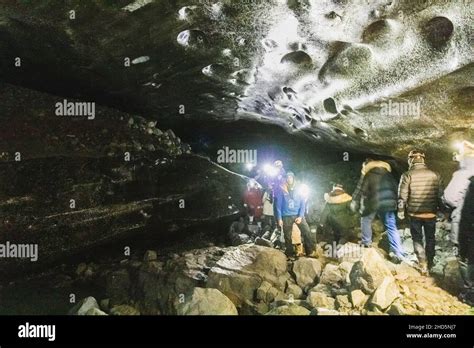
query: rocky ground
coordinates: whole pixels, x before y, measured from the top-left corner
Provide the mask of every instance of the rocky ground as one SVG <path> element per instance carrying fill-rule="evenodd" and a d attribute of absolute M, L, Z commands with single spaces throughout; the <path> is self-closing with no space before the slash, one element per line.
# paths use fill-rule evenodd
<path fill-rule="evenodd" d="M 96 291 L 70 305 L 69 314 L 78 315 L 297 315 L 464 315 L 473 313 L 473 308 L 459 301 L 455 295 L 460 289 L 461 281 L 455 260 L 448 248 L 448 232 L 444 223 L 439 223 L 437 234 L 438 242 L 436 264 L 430 276 L 422 276 L 415 267 L 406 263 L 396 264 L 389 261 L 383 247 L 385 236 L 381 236 L 378 247 L 360 249 L 357 244 L 347 243 L 334 254 L 328 254 L 328 245 L 323 242 L 318 243 L 319 257 L 315 259 L 302 257 L 295 261 L 289 261 L 281 251 L 251 244 L 232 247 L 210 245 L 197 249 L 177 252 L 148 250 L 143 254 L 124 259 L 99 263 L 81 263 L 63 272 L 62 277 L 56 278 L 57 285 L 72 289 L 79 285 L 94 284 Z M 405 248 L 411 254 L 409 233 L 400 229 Z"/>

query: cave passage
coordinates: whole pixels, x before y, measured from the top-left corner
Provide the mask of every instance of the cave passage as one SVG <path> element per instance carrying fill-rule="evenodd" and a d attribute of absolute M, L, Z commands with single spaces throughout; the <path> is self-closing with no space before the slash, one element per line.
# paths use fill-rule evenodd
<path fill-rule="evenodd" d="M 474 295 L 473 212 L 474 155 L 472 22 L 473 4 L 467 1 L 322 1 L 161 1 L 157 0 L 39 1 L 14 0 L 0 3 L 0 315 L 425 315 L 465 315 L 473 312 Z"/>

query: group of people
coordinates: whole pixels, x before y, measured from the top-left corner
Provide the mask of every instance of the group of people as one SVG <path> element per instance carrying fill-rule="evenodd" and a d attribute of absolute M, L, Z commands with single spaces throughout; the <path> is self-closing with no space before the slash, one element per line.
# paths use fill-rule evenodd
<path fill-rule="evenodd" d="M 258 234 L 257 244 L 272 244 L 276 241 L 274 236 L 271 232 L 276 228 L 281 229 L 283 233 L 278 240 L 283 242 L 283 247 L 286 253 L 289 257 L 293 257 L 297 254 L 304 254 L 300 249 L 304 247 L 307 256 L 315 256 L 316 240 L 315 233 L 312 233 L 308 224 L 305 219 L 307 200 L 307 192 L 301 189 L 301 184 L 296 181 L 296 175 L 292 172 L 286 172 L 284 167 L 282 161 L 278 160 L 274 162 L 271 175 L 266 175 L 263 180 L 266 187 L 263 192 L 260 185 L 254 180 L 250 181 L 244 196 L 244 205 L 247 209 L 248 218 L 250 224 L 256 224 L 262 232 Z M 295 228 L 300 235 L 302 243 L 295 242 Z"/>
<path fill-rule="evenodd" d="M 473 287 L 474 275 L 474 145 L 466 141 L 458 158 L 460 166 L 445 189 L 440 175 L 427 167 L 425 153 L 415 149 L 408 154 L 408 169 L 398 182 L 393 174 L 391 165 L 386 161 L 369 158 L 363 163 L 360 178 L 352 196 L 347 193 L 342 185 L 335 184 L 331 192 L 325 194 L 325 205 L 322 211 L 319 224 L 332 230 L 335 240 L 347 239 L 348 234 L 354 236 L 354 228 L 360 213 L 361 240 L 359 244 L 363 247 L 370 247 L 372 243 L 372 222 L 378 216 L 383 223 L 388 237 L 391 259 L 395 262 L 404 261 L 406 257 L 397 228 L 397 218 L 401 220 L 408 219 L 416 256 L 422 273 L 428 273 L 434 262 L 436 240 L 435 239 L 436 221 L 438 214 L 450 212 L 452 224 L 451 234 L 454 250 L 458 251 L 463 279 L 469 287 Z M 299 185 L 293 172 L 286 172 L 281 161 L 275 161 L 276 173 L 266 182 L 267 188 L 261 193 L 259 186 L 249 187 L 244 199 L 250 216 L 271 229 L 280 227 L 283 233 L 285 253 L 290 257 L 295 257 L 295 248 L 292 241 L 292 233 L 296 225 L 300 231 L 306 257 L 316 257 L 316 234 L 312 232 L 305 218 L 308 197 L 299 189 Z"/>

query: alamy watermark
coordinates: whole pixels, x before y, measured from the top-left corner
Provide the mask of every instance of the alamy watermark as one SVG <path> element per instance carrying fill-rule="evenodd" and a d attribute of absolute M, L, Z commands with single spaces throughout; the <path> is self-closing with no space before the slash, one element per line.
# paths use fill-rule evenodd
<path fill-rule="evenodd" d="M 3 244 L 0 244 L 0 258 L 29 258 L 31 262 L 36 262 L 38 259 L 38 244 L 17 244 L 7 241 Z"/>
<path fill-rule="evenodd" d="M 363 247 L 357 244 L 349 243 L 343 244 L 339 244 L 334 241 L 333 243 L 326 243 L 323 247 L 324 255 L 329 258 L 339 259 L 345 257 L 351 259 L 357 259 L 362 257 L 363 251 Z"/>
<path fill-rule="evenodd" d="M 56 110 L 55 111 L 56 116 L 84 117 L 87 117 L 87 119 L 91 120 L 95 119 L 95 102 L 70 102 L 65 99 L 61 102 L 57 102 L 55 105 Z"/>
<path fill-rule="evenodd" d="M 386 117 L 399 118 L 403 117 L 420 118 L 421 116 L 421 99 L 417 99 L 419 100 L 415 102 L 412 101 L 400 102 L 389 100 L 388 103 L 380 103 L 380 112 L 382 117 Z"/>
<path fill-rule="evenodd" d="M 227 146 L 217 151 L 217 163 L 233 163 L 250 164 L 254 166 L 257 164 L 257 150 L 243 149 L 231 149 Z"/>

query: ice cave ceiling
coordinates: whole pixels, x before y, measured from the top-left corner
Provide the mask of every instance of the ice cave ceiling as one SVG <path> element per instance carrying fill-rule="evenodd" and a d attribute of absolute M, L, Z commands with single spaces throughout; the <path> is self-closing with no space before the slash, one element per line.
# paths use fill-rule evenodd
<path fill-rule="evenodd" d="M 449 146 L 454 139 L 473 136 L 473 69 L 472 29 L 474 6 L 471 1 L 401 0 L 276 0 L 270 1 L 198 0 L 174 1 L 169 0 L 21 1 L 5 0 L 0 3 L 0 77 L 2 81 L 65 97 L 91 101 L 173 125 L 180 125 L 193 120 L 201 123 L 249 118 L 277 124 L 321 143 L 348 146 L 357 149 L 401 156 L 413 145 L 425 148 L 428 152 L 451 151 Z M 392 111 L 394 106 L 400 109 L 408 105 L 408 113 Z M 22 69 L 15 67 L 14 62 L 20 56 Z"/>

